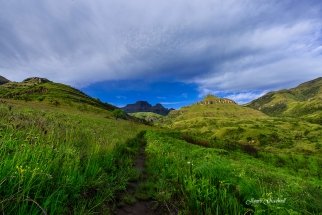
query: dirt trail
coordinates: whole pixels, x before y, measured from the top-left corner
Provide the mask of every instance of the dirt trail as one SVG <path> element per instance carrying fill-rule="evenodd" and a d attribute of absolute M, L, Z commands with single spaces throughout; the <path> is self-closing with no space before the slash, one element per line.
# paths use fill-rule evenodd
<path fill-rule="evenodd" d="M 143 215 L 147 214 L 149 215 L 153 215 L 157 214 L 155 210 L 152 209 L 153 205 L 153 201 L 140 200 L 138 198 L 134 204 L 129 204 L 123 205 L 116 210 L 115 214 L 118 215 Z M 134 164 L 134 168 L 136 168 L 140 175 L 140 180 L 129 182 L 127 189 L 124 193 L 124 195 L 130 195 L 135 196 L 135 192 L 136 192 L 141 183 L 143 183 L 146 177 L 145 166 L 145 161 L 146 159 L 144 147 L 143 145 L 140 149 L 139 155 L 137 157 Z"/>

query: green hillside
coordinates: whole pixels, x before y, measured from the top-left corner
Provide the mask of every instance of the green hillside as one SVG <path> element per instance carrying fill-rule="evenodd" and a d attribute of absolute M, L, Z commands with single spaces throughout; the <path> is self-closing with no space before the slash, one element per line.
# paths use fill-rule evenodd
<path fill-rule="evenodd" d="M 263 112 L 269 115 L 274 116 L 287 116 L 304 117 L 314 122 L 322 123 L 322 78 L 317 78 L 317 79 L 301 84 L 294 88 L 286 90 L 282 90 L 274 92 L 270 92 L 262 97 L 251 102 L 247 106 Z"/>
<path fill-rule="evenodd" d="M 212 96 L 208 96 L 203 100 L 190 106 L 184 107 L 179 110 L 171 112 L 168 117 L 163 119 L 163 126 L 175 130 L 194 135 L 199 139 L 211 140 L 204 143 L 213 144 L 217 142 L 245 144 L 252 142 L 253 144 L 274 146 L 278 148 L 292 148 L 300 151 L 304 150 L 315 151 L 314 147 L 322 140 L 322 132 L 318 132 L 319 126 L 304 121 L 300 122 L 294 118 L 278 118 L 270 117 L 257 110 L 242 106 L 236 104 L 230 100 L 226 100 L 226 102 L 221 102 L 226 99 L 220 99 Z"/>
<path fill-rule="evenodd" d="M 21 82 L 10 82 L 0 85 L 0 99 L 7 99 L 27 101 L 37 101 L 56 106 L 73 106 L 78 108 L 82 108 L 95 107 L 104 109 L 109 110 L 113 110 L 116 108 L 114 106 L 107 104 L 101 102 L 88 96 L 82 92 L 76 89 L 66 85 L 52 82 L 46 79 L 42 78 L 33 78 L 29 78 Z"/>
<path fill-rule="evenodd" d="M 137 153 L 140 146 L 141 132 L 149 128 L 144 125 L 128 120 L 121 119 L 114 114 L 114 107 L 100 102 L 71 87 L 61 84 L 51 82 L 45 79 L 33 78 L 20 83 L 12 82 L 0 86 L 0 200 L 1 204 L 0 212 L 4 214 L 105 214 L 112 210 L 117 194 L 125 188 L 129 180 L 136 177 L 137 173 L 133 167 L 133 160 Z"/>
<path fill-rule="evenodd" d="M 193 119 L 200 118 L 214 118 L 218 119 L 229 118 L 242 119 L 255 118 L 259 118 L 266 117 L 266 115 L 260 112 L 247 107 L 240 106 L 231 100 L 225 99 L 221 99 L 214 96 L 208 95 L 201 101 L 193 105 L 184 107 L 179 110 L 172 111 L 170 114 L 170 118 L 174 119 L 177 121 Z"/>
<path fill-rule="evenodd" d="M 295 118 L 285 117 L 270 117 L 257 110 L 237 105 L 232 101 L 211 96 L 207 96 L 203 101 L 170 113 L 164 120 L 163 126 L 170 130 L 166 132 L 160 133 L 153 132 L 148 134 L 148 148 L 150 156 L 150 162 L 151 174 L 157 190 L 163 189 L 167 191 L 167 197 L 173 201 L 174 196 L 181 196 L 182 209 L 198 214 L 316 214 L 322 211 L 321 205 L 322 199 L 320 190 L 322 174 L 319 167 L 322 163 L 322 153 L 321 149 L 322 137 L 322 126 Z M 252 203 L 250 208 L 246 201 L 253 198 L 258 200 L 277 199 L 288 199 L 283 204 L 260 204 Z M 304 196 L 300 201 L 297 196 Z"/>
<path fill-rule="evenodd" d="M 216 132 L 220 133 L 217 128 L 227 127 L 228 124 L 230 124 L 234 127 L 238 127 L 238 123 L 245 122 L 252 120 L 265 119 L 269 117 L 259 111 L 246 107 L 241 106 L 230 100 L 222 99 L 209 95 L 205 99 L 193 105 L 184 107 L 178 110 L 173 111 L 163 120 L 165 125 L 174 129 L 178 129 L 183 131 L 192 132 L 196 132 L 211 136 L 215 135 Z"/>

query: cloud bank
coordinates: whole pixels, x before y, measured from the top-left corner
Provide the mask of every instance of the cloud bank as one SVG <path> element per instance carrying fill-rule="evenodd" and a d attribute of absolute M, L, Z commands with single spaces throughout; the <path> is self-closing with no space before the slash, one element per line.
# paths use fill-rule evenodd
<path fill-rule="evenodd" d="M 241 0 L 164 0 L 160 1 L 140 0 L 131 1 L 125 0 L 44 0 L 12 1 L 0 0 L 0 74 L 12 80 L 21 80 L 29 76 L 43 76 L 53 80 L 80 87 L 104 81 L 143 79 L 152 81 L 167 80 L 198 84 L 200 93 L 214 91 L 229 92 L 233 95 L 246 98 L 248 92 L 254 90 L 259 94 L 268 89 L 275 89 L 296 84 L 322 75 L 322 3 L 317 0 L 300 1 L 290 0 L 275 0 L 269 1 Z M 248 97 L 256 96 L 249 92 Z"/>

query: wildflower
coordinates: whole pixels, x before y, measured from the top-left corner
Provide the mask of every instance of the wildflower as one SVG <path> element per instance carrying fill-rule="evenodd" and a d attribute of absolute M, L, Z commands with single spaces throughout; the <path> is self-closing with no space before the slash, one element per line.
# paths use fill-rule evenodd
<path fill-rule="evenodd" d="M 17 172 L 20 174 L 18 175 L 23 175 L 26 170 L 24 169 L 22 165 L 18 166 L 16 166 Z"/>

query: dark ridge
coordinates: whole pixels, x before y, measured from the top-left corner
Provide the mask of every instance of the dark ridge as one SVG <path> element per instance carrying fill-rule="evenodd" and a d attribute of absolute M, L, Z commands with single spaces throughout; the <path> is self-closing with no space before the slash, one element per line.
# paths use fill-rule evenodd
<path fill-rule="evenodd" d="M 9 80 L 2 76 L 0 76 L 0 85 L 5 84 L 11 81 L 9 81 Z"/>
<path fill-rule="evenodd" d="M 145 112 L 151 112 L 156 113 L 162 115 L 166 115 L 173 109 L 168 109 L 163 106 L 163 105 L 159 103 L 154 106 L 153 106 L 146 101 L 137 101 L 137 102 L 133 104 L 129 104 L 121 109 L 128 113 Z"/>

